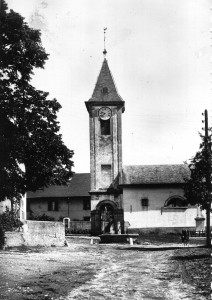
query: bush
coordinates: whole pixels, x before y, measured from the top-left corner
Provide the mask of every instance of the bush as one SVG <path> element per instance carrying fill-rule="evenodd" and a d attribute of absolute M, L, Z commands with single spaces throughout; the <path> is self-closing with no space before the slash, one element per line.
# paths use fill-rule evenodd
<path fill-rule="evenodd" d="M 65 230 L 65 234 L 80 234 L 78 235 L 87 234 L 85 235 L 91 234 L 91 230 L 89 229 L 74 229 L 66 228 Z"/>
<path fill-rule="evenodd" d="M 3 214 L 0 215 L 0 248 L 2 249 L 5 243 L 5 231 L 12 231 L 15 229 L 20 228 L 20 227 L 23 223 L 21 222 L 17 216 L 17 213 L 13 211 L 10 211 L 7 207 L 6 210 Z"/>
<path fill-rule="evenodd" d="M 45 214 L 41 215 L 31 215 L 29 218 L 29 220 L 44 221 L 53 221 L 56 219 L 53 217 L 49 216 Z"/>
<path fill-rule="evenodd" d="M 60 216 L 58 220 L 59 222 L 63 222 L 64 217 L 62 216 Z"/>
<path fill-rule="evenodd" d="M 17 213 L 13 211 L 10 211 L 7 207 L 6 210 L 3 214 L 0 215 L 0 227 L 5 231 L 11 231 L 15 229 L 13 228 L 21 228 L 19 227 L 23 224 L 22 223 L 17 216 Z"/>

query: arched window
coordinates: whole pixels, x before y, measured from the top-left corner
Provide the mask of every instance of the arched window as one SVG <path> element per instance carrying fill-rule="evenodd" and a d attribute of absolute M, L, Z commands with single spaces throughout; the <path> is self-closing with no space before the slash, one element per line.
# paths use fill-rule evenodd
<path fill-rule="evenodd" d="M 184 198 L 180 196 L 173 196 L 169 198 L 168 198 L 165 203 L 164 206 L 165 207 L 170 208 L 177 207 L 175 208 L 180 207 L 187 207 L 188 205 L 185 199 L 186 198 Z"/>

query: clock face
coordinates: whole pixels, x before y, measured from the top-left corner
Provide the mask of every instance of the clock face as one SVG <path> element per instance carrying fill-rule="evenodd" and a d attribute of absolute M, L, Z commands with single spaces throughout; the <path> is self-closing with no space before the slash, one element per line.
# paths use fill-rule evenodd
<path fill-rule="evenodd" d="M 112 114 L 112 112 L 110 108 L 108 107 L 101 107 L 98 112 L 99 117 L 103 120 L 107 120 L 111 118 Z"/>

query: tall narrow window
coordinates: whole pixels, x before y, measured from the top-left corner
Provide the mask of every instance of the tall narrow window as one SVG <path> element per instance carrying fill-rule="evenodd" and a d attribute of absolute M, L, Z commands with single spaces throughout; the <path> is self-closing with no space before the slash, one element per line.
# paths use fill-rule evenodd
<path fill-rule="evenodd" d="M 91 209 L 90 200 L 91 199 L 83 199 L 83 210 L 90 210 Z"/>
<path fill-rule="evenodd" d="M 144 210 L 148 210 L 149 202 L 148 198 L 142 198 L 141 201 L 142 209 Z"/>
<path fill-rule="evenodd" d="M 110 119 L 106 120 L 100 120 L 101 130 L 101 135 L 110 135 Z"/>
<path fill-rule="evenodd" d="M 57 199 L 53 200 L 52 199 L 48 201 L 48 211 L 58 211 L 58 200 Z"/>
<path fill-rule="evenodd" d="M 109 187 L 111 183 L 111 165 L 102 165 L 101 168 L 101 175 L 102 185 L 105 187 Z"/>

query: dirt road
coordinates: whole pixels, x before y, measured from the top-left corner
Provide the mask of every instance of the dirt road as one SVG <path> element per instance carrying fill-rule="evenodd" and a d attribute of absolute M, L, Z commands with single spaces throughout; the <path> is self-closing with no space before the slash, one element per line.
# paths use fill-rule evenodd
<path fill-rule="evenodd" d="M 110 299 L 143 299 L 180 300 L 182 299 L 203 300 L 208 299 L 200 293 L 189 279 L 189 275 L 184 263 L 180 260 L 172 260 L 176 254 L 174 250 L 162 251 L 142 251 L 126 249 L 125 245 L 103 245 L 73 244 L 69 247 L 57 248 L 48 248 L 2 251 L 0 253 L 0 299 L 5 300 L 28 300 L 32 299 L 36 300 L 65 299 L 89 299 L 93 300 Z M 203 256 L 207 253 L 208 249 L 201 249 Z"/>

